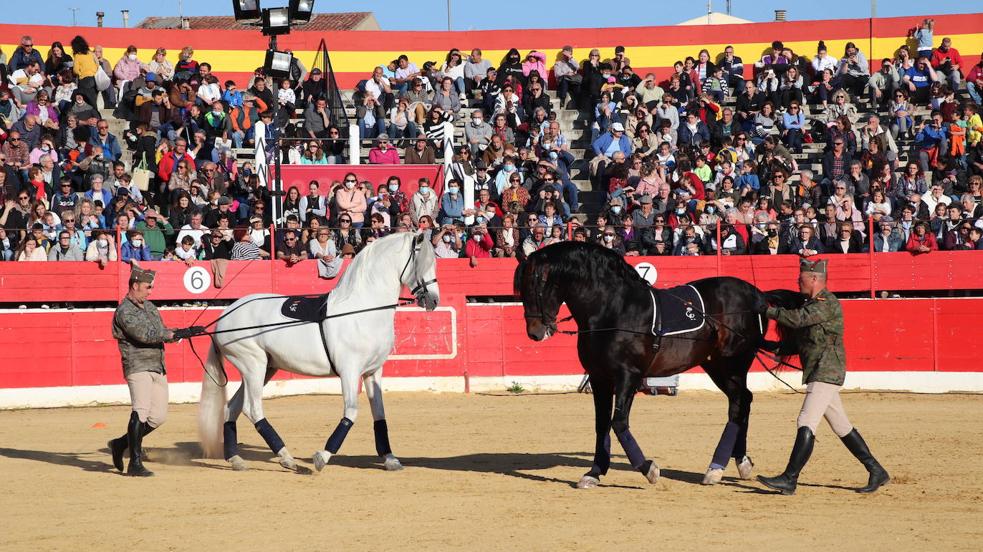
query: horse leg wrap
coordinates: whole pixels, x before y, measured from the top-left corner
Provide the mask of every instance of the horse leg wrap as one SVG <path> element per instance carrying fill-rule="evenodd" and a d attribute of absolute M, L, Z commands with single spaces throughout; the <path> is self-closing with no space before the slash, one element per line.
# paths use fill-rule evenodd
<path fill-rule="evenodd" d="M 351 420 L 347 418 L 342 418 L 338 425 L 327 441 L 325 447 L 325 449 L 333 455 L 339 450 L 353 424 Z"/>
<path fill-rule="evenodd" d="M 238 455 L 237 430 L 235 421 L 229 421 L 224 423 L 223 432 L 223 441 L 224 457 L 227 461 L 234 456 Z"/>
<path fill-rule="evenodd" d="M 618 439 L 628 457 L 629 461 L 633 468 L 640 471 L 645 467 L 645 457 L 635 439 L 628 429 L 620 433 L 616 433 Z"/>
<path fill-rule="evenodd" d="M 265 417 L 255 423 L 255 427 L 275 455 L 284 447 L 283 441 L 274 429 L 269 423 Z"/>
<path fill-rule="evenodd" d="M 381 457 L 384 457 L 392 452 L 389 440 L 387 423 L 385 419 L 380 420 L 376 420 L 373 427 L 374 431 L 377 454 Z"/>
<path fill-rule="evenodd" d="M 602 475 L 606 475 L 610 466 L 610 451 L 611 445 L 610 432 L 602 437 L 598 436 L 595 451 L 594 461 L 591 473 L 597 473 L 598 476 Z"/>
<path fill-rule="evenodd" d="M 725 426 L 713 455 L 710 467 L 716 469 L 724 469 L 733 453 L 740 429 L 739 425 L 734 422 L 728 422 Z"/>

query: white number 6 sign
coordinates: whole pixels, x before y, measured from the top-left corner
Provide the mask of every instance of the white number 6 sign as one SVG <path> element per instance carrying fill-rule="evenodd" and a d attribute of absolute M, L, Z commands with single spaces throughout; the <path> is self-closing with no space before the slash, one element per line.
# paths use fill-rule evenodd
<path fill-rule="evenodd" d="M 184 274 L 183 279 L 184 286 L 189 293 L 196 294 L 200 294 L 210 287 L 210 276 L 207 270 L 199 266 L 190 267 Z"/>

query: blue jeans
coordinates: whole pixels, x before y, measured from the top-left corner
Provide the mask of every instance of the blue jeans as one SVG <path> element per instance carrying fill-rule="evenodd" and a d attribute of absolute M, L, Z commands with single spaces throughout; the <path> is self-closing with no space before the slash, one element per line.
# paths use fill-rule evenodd
<path fill-rule="evenodd" d="M 977 86 L 975 82 L 967 82 L 967 88 L 968 92 L 975 103 L 979 105 L 983 104 L 983 98 L 981 98 L 981 90 Z"/>
<path fill-rule="evenodd" d="M 395 140 L 403 138 L 415 139 L 418 134 L 418 126 L 412 121 L 408 121 L 406 127 L 402 130 L 394 125 L 390 125 L 388 133 L 391 139 Z"/>
<path fill-rule="evenodd" d="M 454 86 L 459 94 L 465 94 L 466 90 L 466 86 L 465 81 L 463 77 L 459 77 L 454 80 Z"/>
<path fill-rule="evenodd" d="M 367 126 L 364 119 L 359 119 L 358 123 L 361 139 L 371 139 L 386 133 L 386 124 L 385 120 L 381 118 L 377 118 L 374 125 L 371 127 Z"/>
<path fill-rule="evenodd" d="M 572 211 L 576 211 L 579 206 L 579 190 L 575 184 L 570 180 L 569 173 L 569 168 L 575 160 L 574 156 L 567 151 L 559 152 L 555 162 L 561 183 L 561 194 L 566 193 L 569 197 L 569 206 Z"/>

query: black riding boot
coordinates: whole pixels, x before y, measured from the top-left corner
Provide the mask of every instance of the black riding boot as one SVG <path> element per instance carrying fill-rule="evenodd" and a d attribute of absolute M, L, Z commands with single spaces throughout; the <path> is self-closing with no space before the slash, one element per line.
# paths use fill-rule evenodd
<path fill-rule="evenodd" d="M 758 480 L 768 487 L 779 491 L 784 495 L 791 495 L 795 493 L 798 477 L 801 470 L 809 460 L 814 446 L 814 435 L 808 427 L 803 426 L 798 429 L 795 442 L 785 472 L 778 476 L 770 477 L 758 476 Z"/>
<path fill-rule="evenodd" d="M 153 474 L 142 465 L 142 440 L 144 433 L 143 425 L 140 421 L 137 413 L 132 411 L 128 428 L 128 447 L 130 451 L 130 462 L 126 474 L 130 476 L 146 477 L 154 475 Z"/>
<path fill-rule="evenodd" d="M 109 441 L 107 445 L 111 453 L 114 467 L 121 472 L 125 471 L 124 460 L 124 456 L 125 452 L 128 448 L 128 432 L 117 438 Z M 146 422 L 141 422 L 142 432 L 144 437 L 156 429 Z M 145 457 L 145 453 L 141 452 L 141 458 Z"/>
<path fill-rule="evenodd" d="M 890 480 L 889 474 L 885 470 L 873 456 L 864 440 L 855 427 L 850 433 L 840 439 L 844 444 L 857 459 L 865 466 L 869 473 L 869 477 L 867 485 L 861 488 L 857 489 L 857 492 L 864 493 L 871 493 L 877 490 L 881 486 L 887 484 Z"/>

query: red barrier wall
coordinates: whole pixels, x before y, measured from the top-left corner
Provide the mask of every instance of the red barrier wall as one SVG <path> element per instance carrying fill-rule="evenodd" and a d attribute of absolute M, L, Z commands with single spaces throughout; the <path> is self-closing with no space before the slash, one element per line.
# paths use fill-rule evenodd
<path fill-rule="evenodd" d="M 581 374 L 574 337 L 560 334 L 540 344 L 526 337 L 521 305 L 465 304 L 461 296 L 442 301 L 443 308 L 433 313 L 411 310 L 397 312 L 396 347 L 385 369 L 388 376 L 407 377 L 492 377 Z M 848 365 L 852 371 L 980 372 L 979 358 L 983 357 L 983 341 L 974 338 L 974 331 L 983 321 L 983 299 L 909 299 L 901 300 L 844 300 Z M 0 368 L 0 388 L 22 388 L 122 384 L 117 346 L 110 333 L 112 310 L 94 311 L 0 312 L 0 345 L 5 361 Z M 200 382 L 202 369 L 187 343 L 166 346 L 166 362 L 170 382 Z M 190 326 L 201 310 L 162 310 L 167 326 Z M 196 338 L 196 346 L 203 359 L 208 349 L 208 337 Z M 222 311 L 216 309 L 207 311 L 197 323 L 208 323 Z M 280 372 L 278 380 L 298 377 Z"/>
<path fill-rule="evenodd" d="M 332 183 L 343 181 L 345 175 L 350 172 L 354 173 L 360 182 L 364 180 L 371 182 L 375 186 L 386 183 L 391 176 L 398 176 L 401 180 L 401 190 L 409 197 L 418 190 L 418 179 L 428 178 L 436 193 L 441 194 L 443 190 L 443 165 L 281 165 L 281 176 L 284 191 L 295 185 L 303 196 L 308 193 L 310 180 L 318 181 L 320 195 L 326 195 Z M 272 172 L 274 170 L 271 166 L 271 182 L 273 181 Z"/>
<path fill-rule="evenodd" d="M 919 256 L 902 253 L 883 253 L 822 256 L 830 260 L 829 287 L 836 292 L 870 292 L 874 290 L 909 291 L 983 289 L 983 255 L 973 251 L 940 252 Z M 21 303 L 118 301 L 125 293 L 129 264 L 111 263 L 104 270 L 94 263 L 0 263 L 0 303 Z M 306 261 L 290 267 L 281 262 L 238 261 L 229 263 L 224 288 L 209 287 L 199 295 L 185 289 L 182 278 L 188 268 L 183 263 L 163 262 L 141 263 L 159 272 L 153 296 L 160 300 L 234 299 L 253 293 L 306 294 L 323 292 L 333 288 L 333 281 L 317 279 L 315 261 Z M 658 286 L 667 287 L 706 277 L 725 275 L 744 279 L 762 289 L 795 288 L 799 257 L 792 255 L 768 256 L 627 257 L 629 263 L 649 262 L 659 270 Z M 453 295 L 512 295 L 512 278 L 516 261 L 512 259 L 482 259 L 474 269 L 466 259 L 439 259 L 437 265 L 442 292 Z M 210 271 L 207 261 L 199 265 Z"/>

